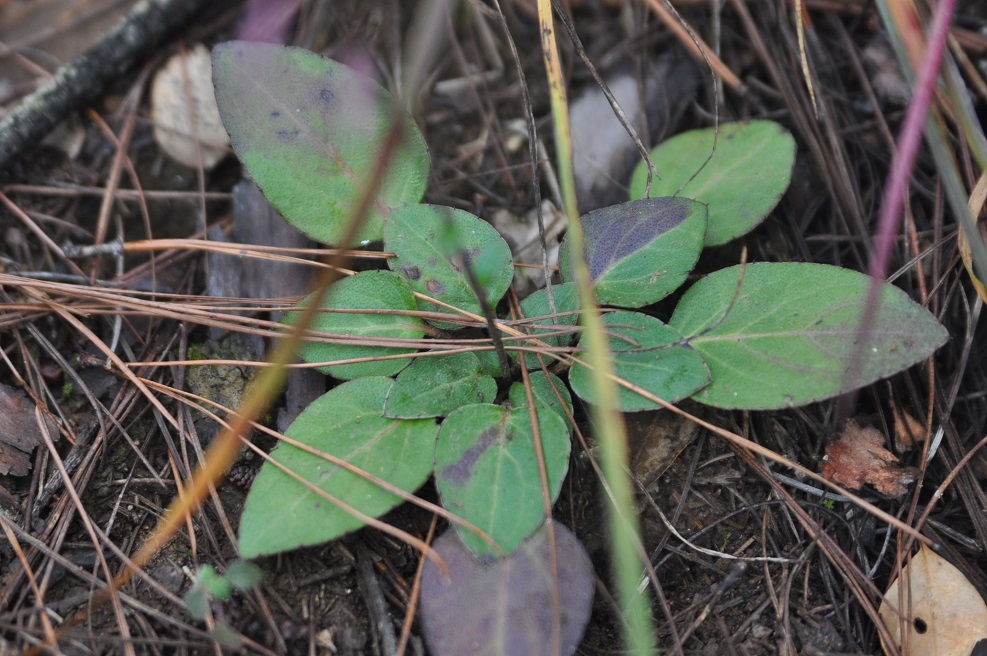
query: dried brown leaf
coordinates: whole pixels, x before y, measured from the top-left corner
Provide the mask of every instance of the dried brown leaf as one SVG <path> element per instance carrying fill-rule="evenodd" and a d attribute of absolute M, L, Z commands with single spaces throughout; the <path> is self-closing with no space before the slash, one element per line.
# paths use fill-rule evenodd
<path fill-rule="evenodd" d="M 926 432 L 925 425 L 906 411 L 895 408 L 894 415 L 894 436 L 896 448 L 903 452 L 914 448 L 915 444 L 923 442 L 926 438 Z"/>
<path fill-rule="evenodd" d="M 915 481 L 917 472 L 914 468 L 901 468 L 894 454 L 884 448 L 885 438 L 880 432 L 871 427 L 860 427 L 854 420 L 849 420 L 837 439 L 826 447 L 826 458 L 822 467 L 823 476 L 854 490 L 860 489 L 865 483 L 869 483 L 880 492 L 891 497 L 899 497 L 906 493 L 908 485 Z"/>
<path fill-rule="evenodd" d="M 229 153 L 229 138 L 219 114 L 212 83 L 210 53 L 200 43 L 186 53 L 173 56 L 155 76 L 151 92 L 152 114 L 154 122 L 154 135 L 157 142 L 166 153 L 180 163 L 193 168 L 197 167 L 201 157 L 202 166 L 209 171 Z"/>
<path fill-rule="evenodd" d="M 42 438 L 35 415 L 35 405 L 22 392 L 6 385 L 0 384 L 0 449 L 0 474 L 20 476 L 27 474 L 30 469 L 30 454 L 34 447 L 41 443 Z M 49 425 L 49 430 L 54 434 L 54 426 Z"/>
<path fill-rule="evenodd" d="M 652 486 L 699 433 L 699 426 L 694 422 L 663 410 L 659 410 L 652 413 L 634 413 L 628 416 L 628 431 L 630 446 L 630 466 L 633 477 L 645 487 Z"/>

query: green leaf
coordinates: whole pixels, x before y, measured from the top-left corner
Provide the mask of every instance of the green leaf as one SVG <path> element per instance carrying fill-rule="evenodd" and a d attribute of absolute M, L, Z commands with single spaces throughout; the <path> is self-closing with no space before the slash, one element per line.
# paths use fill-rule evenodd
<path fill-rule="evenodd" d="M 568 416 L 572 416 L 573 407 L 570 393 L 564 383 L 556 375 L 538 369 L 530 371 L 530 380 L 536 407 L 540 409 L 547 409 L 559 415 L 569 427 L 569 421 Z M 509 391 L 509 402 L 514 408 L 527 407 L 528 401 L 523 382 L 518 381 L 512 384 Z M 568 408 L 568 415 L 563 407 Z"/>
<path fill-rule="evenodd" d="M 723 408 L 767 409 L 796 406 L 838 395 L 893 374 L 928 357 L 949 338 L 947 332 L 929 312 L 912 301 L 903 291 L 887 283 L 881 283 L 876 316 L 867 338 L 865 352 L 858 353 L 862 312 L 873 279 L 857 272 L 826 265 L 802 263 L 756 263 L 742 269 L 737 266 L 712 273 L 692 286 L 682 299 L 669 323 L 681 332 L 709 366 L 713 382 L 694 397 L 701 402 Z M 742 275 L 739 295 L 735 291 Z"/>
<path fill-rule="evenodd" d="M 474 353 L 466 352 L 432 357 L 419 357 L 407 368 L 400 373 L 390 391 L 384 406 L 384 416 L 407 419 L 445 416 L 461 406 L 478 403 L 493 402 L 497 392 L 497 385 L 492 377 L 482 374 L 480 360 Z"/>
<path fill-rule="evenodd" d="M 416 311 L 415 297 L 404 281 L 393 273 L 385 271 L 364 271 L 335 283 L 326 296 L 322 308 L 338 312 L 319 312 L 314 319 L 311 329 L 352 338 L 390 338 L 414 340 L 422 338 L 425 333 L 424 323 L 416 317 L 391 314 L 387 310 Z M 307 362 L 325 362 L 364 358 L 371 358 L 413 353 L 418 349 L 383 346 L 362 346 L 351 342 L 329 343 L 309 341 L 299 347 L 299 355 Z M 320 367 L 320 371 L 342 379 L 395 374 L 408 365 L 408 358 L 391 359 Z M 301 315 L 301 311 L 291 311 L 281 322 L 291 325 L 297 322 Z M 312 301 L 311 295 L 300 303 L 298 307 L 305 307 Z M 380 312 L 353 313 L 352 310 L 379 310 Z"/>
<path fill-rule="evenodd" d="M 499 358 L 496 351 L 492 350 L 474 351 L 480 363 L 480 369 L 483 374 L 498 378 L 504 375 L 503 374 Z"/>
<path fill-rule="evenodd" d="M 342 384 L 316 400 L 304 410 L 286 431 L 286 435 L 314 449 L 334 456 L 407 492 L 413 492 L 427 480 L 432 470 L 432 456 L 437 428 L 432 420 L 412 420 L 390 419 L 381 416 L 385 399 L 393 381 L 384 377 L 368 377 Z M 364 526 L 363 521 L 312 490 L 270 462 L 265 462 L 255 480 L 246 501 L 239 530 L 239 549 L 241 557 L 252 558 L 328 541 Z M 362 477 L 298 447 L 283 442 L 272 451 L 271 458 L 313 485 L 371 517 L 378 517 L 399 504 L 403 500 Z"/>
<path fill-rule="evenodd" d="M 695 265 L 702 247 L 706 230 L 707 210 L 705 206 L 687 198 L 666 197 L 637 200 L 596 210 L 580 217 L 584 232 L 585 258 L 600 304 L 636 308 L 656 302 L 681 286 Z M 567 236 L 561 247 L 559 264 L 563 280 L 573 281 L 571 241 Z"/>
<path fill-rule="evenodd" d="M 183 595 L 183 601 L 188 611 L 192 618 L 200 621 L 204 620 L 207 614 L 210 599 L 207 591 L 200 585 L 194 585 Z"/>
<path fill-rule="evenodd" d="M 651 156 L 662 173 L 661 179 L 653 178 L 650 196 L 680 195 L 707 204 L 709 208 L 708 225 L 705 240 L 705 246 L 720 245 L 747 233 L 763 221 L 779 201 L 789 184 L 795 157 L 795 143 L 790 133 L 775 122 L 768 121 L 721 124 L 714 152 L 712 128 L 682 133 L 662 143 L 652 151 Z M 632 176 L 630 198 L 643 198 L 646 192 L 647 166 L 643 161 Z M 703 166 L 712 150 L 712 158 Z"/>
<path fill-rule="evenodd" d="M 609 346 L 612 353 L 616 375 L 670 403 L 683 399 L 709 383 L 710 374 L 700 355 L 685 343 L 681 334 L 673 328 L 650 316 L 634 312 L 620 311 L 604 315 L 603 319 L 609 335 Z M 571 368 L 569 380 L 575 393 L 588 402 L 595 403 L 595 387 L 592 380 L 593 372 L 587 365 L 577 363 Z M 621 410 L 627 412 L 655 409 L 661 407 L 633 391 L 620 387 L 618 405 Z"/>
<path fill-rule="evenodd" d="M 447 568 L 441 569 L 430 559 L 426 559 L 422 575 L 421 596 L 422 622 L 430 653 L 436 656 L 518 656 L 550 653 L 553 636 L 559 636 L 559 654 L 575 654 L 585 627 L 589 621 L 596 578 L 589 555 L 572 533 L 556 521 L 553 541 L 544 527 L 507 557 L 491 562 L 477 558 L 462 545 L 453 531 L 448 531 L 437 539 L 433 546 Z M 559 613 L 552 607 L 554 597 L 559 601 Z"/>
<path fill-rule="evenodd" d="M 395 253 L 396 257 L 388 259 L 389 267 L 407 280 L 414 290 L 455 307 L 477 314 L 481 314 L 481 307 L 469 283 L 464 267 L 467 262 L 473 267 L 478 279 L 485 282 L 484 292 L 488 303 L 495 305 L 507 290 L 513 278 L 513 264 L 509 247 L 493 227 L 470 213 L 448 207 L 429 205 L 407 205 L 391 212 L 384 227 L 384 249 Z M 452 313 L 432 303 L 420 301 L 419 306 L 424 311 Z M 452 329 L 460 326 L 440 322 L 442 327 Z"/>
<path fill-rule="evenodd" d="M 552 346 L 568 346 L 576 333 L 574 329 L 568 334 L 541 338 L 543 334 L 557 332 L 576 325 L 579 318 L 578 310 L 579 306 L 578 288 L 572 283 L 552 285 L 552 290 L 556 316 L 552 315 L 546 288 L 536 291 L 519 303 L 524 317 L 534 319 L 531 323 L 519 327 L 527 333 Z M 535 353 L 526 353 L 525 357 L 528 367 L 533 369 L 541 366 Z M 512 341 L 508 343 L 534 347 L 538 345 L 524 342 Z M 555 361 L 551 357 L 543 356 L 543 360 L 547 366 Z M 511 351 L 516 355 L 518 351 Z"/>
<path fill-rule="evenodd" d="M 196 579 L 196 585 L 200 586 L 206 593 L 210 597 L 224 600 L 229 599 L 231 592 L 231 586 L 227 578 L 221 575 L 210 565 L 204 565 L 199 568 Z"/>
<path fill-rule="evenodd" d="M 263 578 L 263 571 L 255 564 L 245 560 L 237 559 L 228 566 L 225 577 L 233 587 L 239 590 L 247 590 L 260 583 Z"/>
<path fill-rule="evenodd" d="M 245 638 L 227 623 L 221 620 L 217 620 L 213 628 L 207 633 L 210 639 L 217 643 L 219 646 L 232 651 L 238 651 L 242 649 Z"/>
<path fill-rule="evenodd" d="M 298 48 L 235 41 L 217 45 L 213 51 L 213 76 L 218 106 L 236 154 L 272 204 L 293 225 L 319 242 L 339 244 L 386 145 L 385 141 L 394 121 L 401 121 L 403 140 L 392 156 L 357 240 L 365 242 L 382 239 L 384 218 L 390 208 L 420 201 L 427 183 L 429 160 L 424 140 L 413 119 L 397 107 L 388 93 L 372 80 L 339 63 Z"/>
<path fill-rule="evenodd" d="M 539 471 L 528 408 L 509 409 L 493 404 L 477 404 L 462 407 L 450 414 L 441 425 L 435 451 L 435 481 L 444 507 L 487 533 L 505 553 L 510 553 L 541 525 L 545 516 Z M 549 490 L 553 501 L 557 498 L 567 469 L 570 449 L 569 435 L 565 424 L 555 412 L 541 412 L 537 417 L 545 456 Z M 459 529 L 463 542 L 478 555 L 491 555 L 497 552 L 474 533 Z"/>

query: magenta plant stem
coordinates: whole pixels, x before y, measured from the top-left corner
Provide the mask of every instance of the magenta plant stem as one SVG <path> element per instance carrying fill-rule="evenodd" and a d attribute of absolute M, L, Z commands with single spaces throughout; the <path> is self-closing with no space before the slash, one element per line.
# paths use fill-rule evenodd
<path fill-rule="evenodd" d="M 911 102 L 909 103 L 899 137 L 884 195 L 869 273 L 873 278 L 864 307 L 855 357 L 850 360 L 847 376 L 848 386 L 853 386 L 852 381 L 857 378 L 862 368 L 869 341 L 868 336 L 875 318 L 881 285 L 886 276 L 894 238 L 899 229 L 904 200 L 921 141 L 925 123 L 946 45 L 956 0 L 941 0 L 936 6 L 925 55 L 920 64 Z M 846 419 L 853 407 L 856 396 L 855 392 L 844 397 L 838 412 L 839 420 Z"/>
<path fill-rule="evenodd" d="M 894 237 L 899 228 L 904 198 L 908 188 L 908 181 L 914 166 L 935 84 L 938 77 L 951 23 L 955 0 L 941 0 L 936 6 L 925 57 L 919 68 L 912 99 L 907 109 L 885 191 L 876 239 L 876 247 L 869 272 L 872 277 L 883 280 L 885 278 Z M 867 307 L 872 310 L 879 286 L 876 282 L 872 285 Z"/>

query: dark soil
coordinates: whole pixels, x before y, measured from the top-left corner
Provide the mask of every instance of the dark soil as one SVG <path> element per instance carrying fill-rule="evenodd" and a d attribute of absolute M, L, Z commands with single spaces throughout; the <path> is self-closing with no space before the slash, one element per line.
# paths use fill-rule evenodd
<path fill-rule="evenodd" d="M 153 393 L 178 424 L 174 425 L 134 385 L 101 366 L 100 339 L 127 362 L 159 363 L 187 359 L 209 342 L 235 340 L 225 331 L 166 314 L 168 303 L 197 303 L 218 261 L 180 244 L 156 252 L 66 260 L 55 245 L 89 245 L 104 228 L 108 239 L 202 238 L 202 225 L 230 231 L 233 188 L 242 178 L 234 157 L 203 174 L 174 162 L 156 146 L 146 97 L 147 77 L 167 56 L 198 41 L 208 46 L 236 36 L 243 9 L 209 10 L 98 97 L 75 124 L 82 148 L 70 156 L 49 144 L 36 144 L 0 177 L 0 344 L 4 353 L 0 382 L 27 391 L 64 426 L 54 457 L 41 445 L 26 476 L 0 476 L 0 516 L 7 537 L 0 546 L 0 653 L 19 653 L 44 644 L 50 622 L 62 653 L 220 653 L 222 637 L 249 653 L 388 654 L 410 609 L 419 553 L 370 528 L 325 545 L 258 560 L 265 577 L 258 588 L 211 604 L 209 622 L 194 621 L 182 601 L 199 566 L 224 570 L 236 557 L 236 527 L 259 459 L 244 455 L 173 540 L 108 604 L 98 594 L 141 546 L 198 463 L 217 426 L 179 403 L 166 388 L 189 389 L 185 367 L 143 365 L 132 369 L 142 378 L 165 386 Z M 639 413 L 628 420 L 643 542 L 661 584 L 653 593 L 658 642 L 664 654 L 871 654 L 881 650 L 873 613 L 906 545 L 906 536 L 848 502 L 823 500 L 810 484 L 708 432 L 658 413 Z M 729 3 L 715 16 L 704 2 L 672 2 L 744 83 L 744 89 L 718 88 L 655 16 L 636 2 L 572 1 L 571 16 L 587 53 L 606 74 L 624 70 L 637 77 L 648 98 L 647 141 L 720 121 L 770 117 L 794 132 L 800 153 L 790 190 L 770 218 L 750 235 L 704 254 L 696 274 L 747 260 L 816 261 L 865 271 L 891 157 L 888 137 L 897 133 L 906 107 L 895 93 L 896 66 L 870 3 L 809 1 L 808 49 L 815 77 L 818 118 L 804 86 L 792 3 Z M 908 221 L 891 263 L 896 283 L 941 318 L 953 338 L 932 362 L 861 391 L 852 408 L 857 421 L 894 435 L 894 412 L 904 411 L 944 436 L 935 458 L 924 467 L 921 448 L 893 449 L 903 464 L 922 469 L 922 484 L 896 500 L 864 487 L 861 496 L 931 538 L 982 594 L 987 593 L 985 456 L 956 467 L 986 433 L 987 400 L 980 304 L 957 255 L 956 229 L 930 156 L 923 152 L 912 178 Z M 494 9 L 484 3 L 463 3 L 443 35 L 448 44 L 421 93 L 420 123 L 430 148 L 433 169 L 426 200 L 468 209 L 487 219 L 502 209 L 521 216 L 533 209 L 532 169 L 523 140 L 525 106 L 517 71 Z M 415 2 L 304 1 L 289 41 L 345 61 L 367 57 L 384 87 L 398 86 Z M 590 553 L 599 580 L 591 618 L 579 654 L 621 653 L 619 613 L 610 591 L 605 507 L 594 468 L 591 430 L 589 450 L 577 446 L 554 516 L 574 531 Z M 845 418 L 834 401 L 780 412 L 732 413 L 691 408 L 703 418 L 818 472 L 826 444 Z M 0 0 L 0 39 L 17 53 L 0 52 L 0 109 L 14 106 L 30 90 L 30 61 L 51 68 L 52 36 L 20 14 L 24 0 Z M 533 1 L 501 0 L 524 69 L 535 122 L 550 161 L 554 156 L 550 113 Z M 987 68 L 987 19 L 977 3 L 966 3 L 955 21 L 975 71 Z M 168 292 L 153 309 L 124 310 L 89 293 L 102 288 Z M 86 32 L 90 43 L 103 31 L 51 0 L 47 23 L 58 33 Z M 573 99 L 595 86 L 561 29 L 559 35 Z M 618 161 L 610 177 L 580 199 L 602 205 L 624 197 L 627 167 Z M 383 519 L 421 538 L 429 532 L 431 515 L 404 505 Z M 115 184 L 115 148 L 95 120 L 98 116 L 123 141 L 129 161 Z M 980 173 L 958 139 L 955 153 L 971 187 Z M 264 423 L 281 429 L 293 411 L 283 398 Z M 956 475 L 923 524 L 917 522 L 950 472 Z M 542 198 L 557 203 L 546 169 L 540 164 Z M 416 621 L 407 649 L 428 654 Z M 71 470 L 72 488 L 60 484 L 56 456 Z M 79 3 L 100 16 L 113 3 L 90 0 Z M 257 443 L 269 450 L 274 440 L 257 435 Z M 666 318 L 672 304 L 650 309 Z M 971 95 L 981 113 L 987 99 Z"/>

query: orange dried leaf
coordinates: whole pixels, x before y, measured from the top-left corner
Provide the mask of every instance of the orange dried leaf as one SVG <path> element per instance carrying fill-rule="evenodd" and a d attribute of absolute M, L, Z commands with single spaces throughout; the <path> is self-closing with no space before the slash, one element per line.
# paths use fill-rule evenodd
<path fill-rule="evenodd" d="M 923 442 L 926 438 L 926 432 L 925 425 L 906 411 L 895 408 L 894 413 L 894 432 L 895 444 L 898 449 L 902 451 L 910 450 L 914 447 L 916 443 Z"/>
<path fill-rule="evenodd" d="M 826 447 L 826 458 L 822 467 L 823 476 L 854 490 L 860 489 L 864 483 L 868 483 L 885 495 L 892 497 L 902 496 L 907 490 L 907 486 L 915 481 L 917 471 L 913 468 L 902 468 L 894 455 L 884 448 L 885 438 L 879 431 L 870 427 L 863 428 L 850 419 L 837 440 Z"/>

